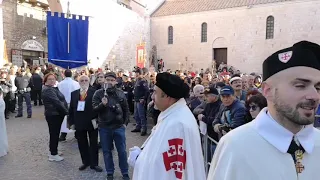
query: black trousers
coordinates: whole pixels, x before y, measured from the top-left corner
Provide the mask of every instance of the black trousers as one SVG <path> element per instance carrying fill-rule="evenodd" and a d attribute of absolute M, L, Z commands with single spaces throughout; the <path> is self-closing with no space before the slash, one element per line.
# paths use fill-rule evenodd
<path fill-rule="evenodd" d="M 58 147 L 60 131 L 62 123 L 64 119 L 64 116 L 58 115 L 55 115 L 51 116 L 46 116 L 46 120 L 48 124 L 50 137 L 49 146 L 51 154 L 52 155 L 57 155 L 58 153 Z"/>
<path fill-rule="evenodd" d="M 94 129 L 96 130 L 76 130 L 75 135 L 78 142 L 78 145 L 82 161 L 83 164 L 85 165 L 89 165 L 92 167 L 98 166 L 98 129 Z M 89 140 L 88 138 L 89 135 Z"/>
<path fill-rule="evenodd" d="M 39 105 L 42 105 L 42 99 L 41 98 L 42 90 L 33 90 L 33 95 L 34 105 L 37 105 L 39 101 Z"/>

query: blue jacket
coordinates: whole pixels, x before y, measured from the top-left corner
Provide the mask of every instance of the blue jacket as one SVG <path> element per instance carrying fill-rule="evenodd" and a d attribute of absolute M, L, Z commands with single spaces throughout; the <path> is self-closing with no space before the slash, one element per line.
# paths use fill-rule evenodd
<path fill-rule="evenodd" d="M 246 118 L 246 113 L 247 113 L 245 105 L 237 99 L 231 104 L 231 105 L 227 107 L 222 104 L 221 105 L 218 113 L 215 119 L 212 124 L 212 126 L 215 126 L 217 124 L 228 124 L 228 126 L 232 129 L 234 129 L 246 123 L 245 116 Z M 222 121 L 222 116 L 224 111 L 230 111 L 228 120 L 225 122 Z"/>

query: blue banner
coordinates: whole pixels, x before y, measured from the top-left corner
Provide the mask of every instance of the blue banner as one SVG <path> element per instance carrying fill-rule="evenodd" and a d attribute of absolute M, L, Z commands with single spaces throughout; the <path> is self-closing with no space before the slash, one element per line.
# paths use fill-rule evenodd
<path fill-rule="evenodd" d="M 72 18 L 66 18 L 64 13 L 61 13 L 61 17 L 56 11 L 53 15 L 49 10 L 47 13 L 47 19 L 48 41 L 48 61 L 53 64 L 61 67 L 67 69 L 77 68 L 82 66 L 87 65 L 88 41 L 89 17 L 85 16 L 84 19 L 82 16 L 72 15 Z"/>

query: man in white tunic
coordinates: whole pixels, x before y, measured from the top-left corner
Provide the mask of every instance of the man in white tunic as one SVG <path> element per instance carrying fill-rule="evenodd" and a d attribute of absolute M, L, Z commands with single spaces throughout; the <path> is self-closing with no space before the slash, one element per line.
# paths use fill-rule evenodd
<path fill-rule="evenodd" d="M 70 104 L 71 97 L 71 93 L 76 90 L 80 89 L 80 86 L 78 82 L 72 79 L 72 74 L 71 70 L 67 69 L 69 70 L 65 70 L 64 75 L 65 75 L 65 79 L 58 84 L 57 86 L 59 90 L 65 97 L 67 103 Z M 67 126 L 67 118 L 65 117 L 61 127 L 61 134 L 59 140 L 60 141 L 65 141 L 66 139 L 67 133 L 71 132 L 70 131 Z"/>
<path fill-rule="evenodd" d="M 157 124 L 153 129 L 151 134 L 142 146 L 141 148 L 137 147 L 131 148 L 128 160 L 129 164 L 134 167 L 133 180 L 205 180 L 205 175 L 203 155 L 202 152 L 199 132 L 196 120 L 186 104 L 185 97 L 187 97 L 189 93 L 189 87 L 177 76 L 166 73 L 159 73 L 156 78 L 156 82 L 152 98 L 155 104 L 161 112 L 158 118 Z"/>
<path fill-rule="evenodd" d="M 302 41 L 288 48 L 278 51 L 266 59 L 263 64 L 263 78 L 262 91 L 268 102 L 268 107 L 263 109 L 256 118 L 255 120 L 230 132 L 220 140 L 212 161 L 208 177 L 208 180 L 313 180 L 320 179 L 319 175 L 320 155 L 320 131 L 313 127 L 315 117 L 315 111 L 319 102 L 320 84 L 320 46 L 306 41 Z"/>

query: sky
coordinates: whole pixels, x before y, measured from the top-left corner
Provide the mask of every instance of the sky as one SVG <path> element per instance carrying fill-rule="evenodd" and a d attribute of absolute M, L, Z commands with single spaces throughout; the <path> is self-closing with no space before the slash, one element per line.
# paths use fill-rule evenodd
<path fill-rule="evenodd" d="M 111 0 L 90 0 L 90 4 L 87 0 L 70 0 L 70 10 L 71 14 L 83 15 L 90 16 L 89 21 L 89 31 L 88 54 L 88 59 L 91 60 L 91 64 L 93 68 L 100 67 L 107 57 L 109 53 L 118 39 L 121 35 L 124 29 L 129 22 L 134 22 L 137 17 L 137 14 L 122 7 L 117 4 Z M 64 12 L 67 12 L 67 4 L 68 0 L 61 0 Z M 148 0 L 148 7 L 155 6 L 156 2 L 162 0 Z M 99 60 L 96 58 L 99 57 Z"/>

